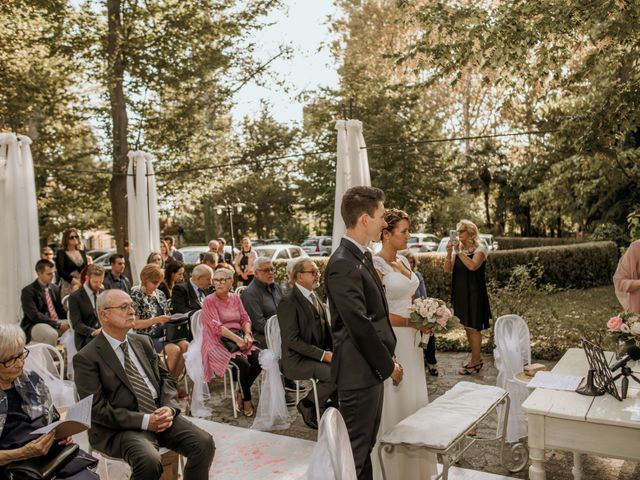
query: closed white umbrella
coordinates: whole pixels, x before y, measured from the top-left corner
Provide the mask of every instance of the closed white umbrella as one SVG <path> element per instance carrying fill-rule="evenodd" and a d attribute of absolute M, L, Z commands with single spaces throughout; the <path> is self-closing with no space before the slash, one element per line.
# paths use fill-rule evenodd
<path fill-rule="evenodd" d="M 367 152 L 363 134 L 362 122 L 357 120 L 338 120 L 335 127 L 338 133 L 337 142 L 336 187 L 334 205 L 334 213 L 332 243 L 332 251 L 336 249 L 346 231 L 345 225 L 341 215 L 340 208 L 343 195 L 350 188 L 356 186 L 371 186 L 369 166 Z"/>
<path fill-rule="evenodd" d="M 21 315 L 20 292 L 23 287 L 32 282 L 35 276 L 34 267 L 39 257 L 39 231 L 33 162 L 30 148 L 31 138 L 11 133 L 0 133 L 0 242 L 6 254 L 0 256 L 0 309 L 1 313 L 0 322 L 18 322 Z"/>
<path fill-rule="evenodd" d="M 142 151 L 131 151 L 127 154 L 129 159 L 127 180 L 128 228 L 128 235 L 131 247 L 129 257 L 134 284 L 139 284 L 139 274 L 143 267 L 150 252 L 160 250 L 160 234 L 157 199 L 156 182 L 153 167 L 153 158 L 149 153 Z"/>

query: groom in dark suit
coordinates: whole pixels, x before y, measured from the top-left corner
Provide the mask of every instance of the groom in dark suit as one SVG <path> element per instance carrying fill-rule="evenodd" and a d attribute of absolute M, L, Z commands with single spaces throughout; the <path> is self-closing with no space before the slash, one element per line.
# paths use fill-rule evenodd
<path fill-rule="evenodd" d="M 98 297 L 97 308 L 103 332 L 74 356 L 75 381 L 81 399 L 93 393 L 92 423 L 89 433 L 90 444 L 99 451 L 113 457 L 124 459 L 131 467 L 133 480 L 159 480 L 163 470 L 157 446 L 166 447 L 188 458 L 184 472 L 184 480 L 198 480 L 208 478 L 215 451 L 212 436 L 182 417 L 174 401 L 176 390 L 175 381 L 159 363 L 149 336 L 129 333 L 135 317 L 131 298 L 123 291 L 114 289 L 105 291 Z"/>
<path fill-rule="evenodd" d="M 341 205 L 341 214 L 346 226 L 346 234 L 328 262 L 326 270 L 326 287 L 332 320 L 333 356 L 331 366 L 332 380 L 337 383 L 340 409 L 348 429 L 358 480 L 368 480 L 372 478 L 371 452 L 375 444 L 382 411 L 383 399 L 383 381 L 390 376 L 396 386 L 402 379 L 402 368 L 395 360 L 394 354 L 396 338 L 388 318 L 388 309 L 381 281 L 374 268 L 371 254 L 366 245 L 371 241 L 378 241 L 382 231 L 387 225 L 384 219 L 384 194 L 382 190 L 372 187 L 354 187 L 345 192 Z"/>

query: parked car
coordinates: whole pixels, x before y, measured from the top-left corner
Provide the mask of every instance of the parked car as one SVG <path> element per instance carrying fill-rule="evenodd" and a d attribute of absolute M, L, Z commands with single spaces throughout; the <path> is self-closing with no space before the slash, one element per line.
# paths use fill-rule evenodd
<path fill-rule="evenodd" d="M 194 246 L 183 247 L 179 250 L 183 255 L 185 265 L 189 265 L 196 264 L 200 263 L 200 255 L 204 253 L 209 251 L 208 245 L 198 245 Z M 233 248 L 229 245 L 225 245 L 224 249 L 225 253 L 231 253 Z M 239 251 L 238 248 L 237 247 L 234 251 L 236 255 Z M 235 254 L 231 256 L 234 258 Z"/>
<path fill-rule="evenodd" d="M 310 236 L 301 244 L 301 248 L 310 256 L 330 256 L 332 251 L 332 237 L 328 236 Z"/>
<path fill-rule="evenodd" d="M 309 256 L 305 250 L 300 246 L 289 244 L 271 244 L 267 245 L 261 245 L 254 248 L 259 257 L 267 257 L 272 259 L 270 260 L 287 260 L 302 257 L 307 257 Z"/>
<path fill-rule="evenodd" d="M 493 251 L 498 250 L 499 246 L 498 242 L 495 240 L 492 234 L 480 234 L 481 239 L 485 241 L 489 250 L 489 251 Z"/>
<path fill-rule="evenodd" d="M 92 260 L 96 263 L 96 261 L 100 258 L 104 257 L 106 255 L 107 260 L 106 263 L 108 266 L 108 257 L 112 254 L 116 252 L 116 248 L 101 248 L 103 249 L 98 249 L 88 250 L 87 255 L 91 256 Z"/>
<path fill-rule="evenodd" d="M 436 250 L 438 246 L 439 240 L 436 236 L 432 234 L 420 233 L 411 233 L 409 239 L 407 243 L 408 249 L 414 252 L 428 252 Z"/>
<path fill-rule="evenodd" d="M 489 252 L 496 250 L 498 247 L 497 242 L 493 242 L 493 236 L 488 234 L 480 234 L 480 238 L 483 243 L 487 248 Z M 446 247 L 449 241 L 449 236 L 442 238 L 437 248 L 437 252 L 442 253 L 446 252 Z M 491 245 L 487 241 L 487 237 L 490 237 Z"/>

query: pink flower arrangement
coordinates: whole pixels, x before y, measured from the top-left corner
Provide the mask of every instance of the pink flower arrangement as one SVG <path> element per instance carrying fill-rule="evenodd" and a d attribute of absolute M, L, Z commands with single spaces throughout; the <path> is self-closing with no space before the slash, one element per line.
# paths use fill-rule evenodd
<path fill-rule="evenodd" d="M 640 340 L 640 315 L 629 311 L 624 311 L 619 314 L 610 318 L 607 322 L 608 333 L 616 337 L 620 340 L 627 341 Z"/>

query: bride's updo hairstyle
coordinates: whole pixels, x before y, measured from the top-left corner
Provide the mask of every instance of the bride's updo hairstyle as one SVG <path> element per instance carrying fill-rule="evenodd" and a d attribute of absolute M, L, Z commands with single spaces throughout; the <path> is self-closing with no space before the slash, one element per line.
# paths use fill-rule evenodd
<path fill-rule="evenodd" d="M 383 217 L 388 226 L 381 232 L 381 242 L 383 238 L 384 231 L 393 232 L 393 231 L 401 220 L 405 220 L 409 221 L 409 215 L 405 212 L 399 209 L 392 208 L 385 210 Z"/>

